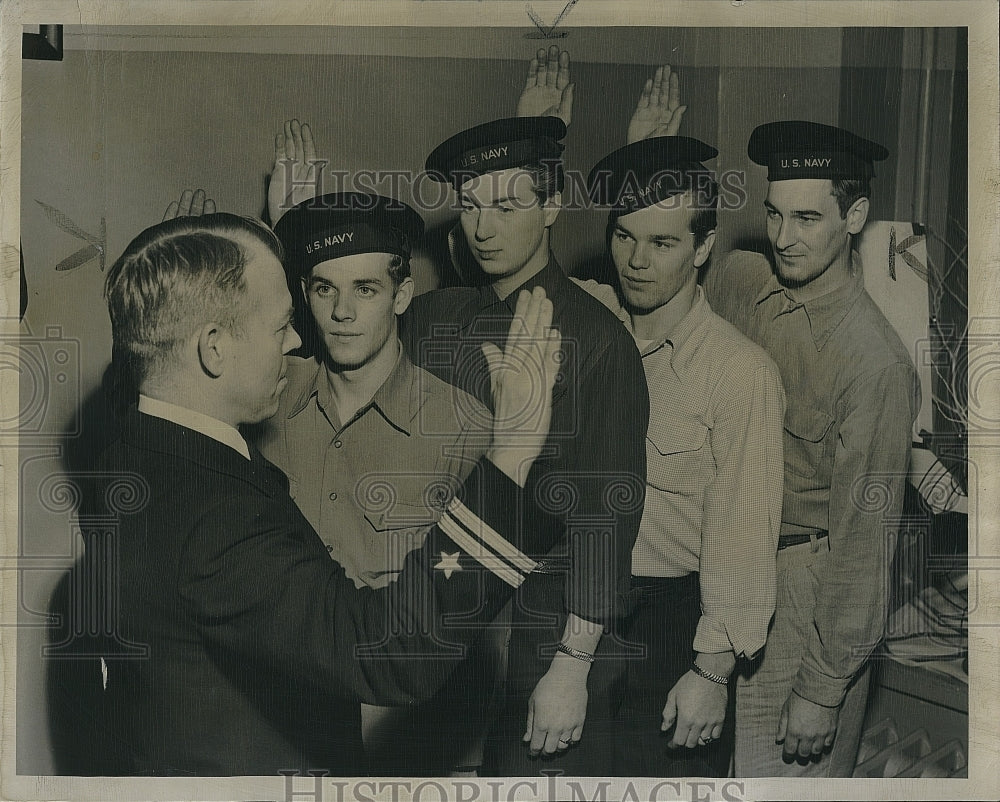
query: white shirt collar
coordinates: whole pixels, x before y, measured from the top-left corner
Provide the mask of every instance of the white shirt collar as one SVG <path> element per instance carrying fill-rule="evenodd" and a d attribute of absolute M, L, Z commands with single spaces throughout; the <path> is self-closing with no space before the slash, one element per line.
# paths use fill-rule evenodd
<path fill-rule="evenodd" d="M 198 432 L 234 449 L 247 459 L 251 459 L 247 443 L 236 428 L 219 420 L 187 408 L 139 394 L 138 410 L 142 413 L 169 421 Z"/>

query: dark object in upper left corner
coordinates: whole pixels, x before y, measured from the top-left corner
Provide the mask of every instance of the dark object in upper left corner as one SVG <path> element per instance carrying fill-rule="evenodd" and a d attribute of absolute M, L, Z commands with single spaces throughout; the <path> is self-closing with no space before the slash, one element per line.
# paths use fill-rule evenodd
<path fill-rule="evenodd" d="M 22 59 L 50 60 L 63 61 L 63 25 L 38 25 L 38 33 L 22 32 Z"/>

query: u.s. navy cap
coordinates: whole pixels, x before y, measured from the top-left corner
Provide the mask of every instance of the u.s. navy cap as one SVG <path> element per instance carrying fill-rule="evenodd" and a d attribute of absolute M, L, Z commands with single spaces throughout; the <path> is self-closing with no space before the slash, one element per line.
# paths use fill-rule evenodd
<path fill-rule="evenodd" d="M 560 118 L 552 116 L 505 118 L 482 124 L 456 134 L 437 146 L 427 158 L 425 168 L 430 177 L 438 181 L 451 183 L 456 188 L 469 179 L 490 172 L 520 167 L 532 163 L 559 158 L 564 148 L 560 141 L 566 136 L 566 126 Z"/>
<path fill-rule="evenodd" d="M 751 160 L 768 168 L 768 181 L 800 179 L 870 179 L 874 174 L 874 162 L 886 159 L 889 151 L 880 144 L 863 138 L 845 129 L 813 122 L 796 120 L 772 122 L 757 127 L 752 133 L 746 149 Z"/>
<path fill-rule="evenodd" d="M 401 201 L 379 195 L 355 192 L 325 194 L 298 204 L 280 218 L 274 229 L 285 250 L 287 267 L 305 277 L 314 266 L 328 260 L 361 253 L 383 253 L 408 257 L 414 244 L 420 239 L 424 230 L 423 220 L 417 212 Z"/>
<path fill-rule="evenodd" d="M 719 153 L 715 148 L 697 139 L 681 136 L 665 136 L 645 139 L 625 146 L 611 153 L 595 165 L 588 177 L 588 192 L 592 201 L 601 206 L 607 206 L 617 213 L 627 214 L 663 201 L 692 187 L 683 174 L 702 174 L 709 176 L 713 173 L 702 162 L 716 157 Z"/>

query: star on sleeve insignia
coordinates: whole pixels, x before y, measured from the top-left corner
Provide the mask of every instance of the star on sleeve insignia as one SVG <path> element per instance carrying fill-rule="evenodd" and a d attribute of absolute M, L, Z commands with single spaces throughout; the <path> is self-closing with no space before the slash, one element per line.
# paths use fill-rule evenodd
<path fill-rule="evenodd" d="M 461 552 L 457 552 L 453 554 L 448 554 L 442 550 L 441 555 L 441 560 L 434 566 L 435 570 L 443 570 L 446 579 L 450 579 L 452 573 L 462 570 L 459 560 Z"/>

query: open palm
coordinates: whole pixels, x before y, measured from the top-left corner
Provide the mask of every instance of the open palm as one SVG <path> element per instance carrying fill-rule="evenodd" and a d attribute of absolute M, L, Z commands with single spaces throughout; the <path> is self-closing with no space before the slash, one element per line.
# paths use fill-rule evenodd
<path fill-rule="evenodd" d="M 518 101 L 516 115 L 520 117 L 535 116 L 558 116 L 568 127 L 571 122 L 574 86 L 570 81 L 570 60 L 568 51 L 560 52 L 558 46 L 552 45 L 547 54 L 544 48 L 539 49 L 536 55 L 530 60 L 525 86 Z"/>
<path fill-rule="evenodd" d="M 647 79 L 628 127 L 627 140 L 629 144 L 648 138 L 658 136 L 674 136 L 678 133 L 683 115 L 688 107 L 680 105 L 679 80 L 677 74 L 672 72 L 669 65 L 657 68 L 653 78 Z"/>

